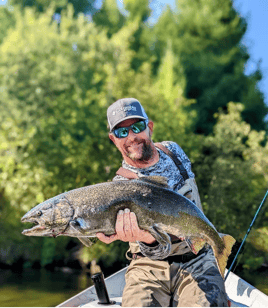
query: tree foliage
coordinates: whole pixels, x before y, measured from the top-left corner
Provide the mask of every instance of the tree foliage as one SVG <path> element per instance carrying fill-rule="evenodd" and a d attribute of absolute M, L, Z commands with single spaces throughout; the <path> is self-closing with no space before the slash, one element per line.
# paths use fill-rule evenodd
<path fill-rule="evenodd" d="M 240 43 L 247 28 L 245 19 L 236 12 L 232 4 L 232 0 L 208 0 L 196 0 L 192 1 L 180 0 L 177 4 L 177 11 L 173 12 L 168 8 L 153 29 L 156 34 L 155 46 L 158 58 L 163 56 L 167 44 L 171 40 L 175 55 L 179 57 L 183 66 L 187 82 L 185 92 L 186 98 L 197 99 L 197 104 L 191 106 L 199 113 L 195 126 L 195 132 L 208 134 L 212 132 L 215 121 L 213 115 L 221 107 L 225 109 L 229 101 L 240 102 L 246 107 L 243 112 L 243 118 L 257 130 L 262 130 L 266 128 L 264 118 L 267 113 L 267 107 L 264 102 L 263 94 L 258 89 L 257 84 L 261 77 L 260 69 L 248 76 L 244 75 L 244 68 L 249 56 L 245 47 Z"/>
<path fill-rule="evenodd" d="M 104 0 L 103 3 L 102 8 L 93 15 L 93 20 L 96 25 L 100 28 L 106 30 L 107 32 L 108 37 L 110 37 L 114 34 L 118 32 L 123 26 L 126 19 L 124 15 L 120 12 L 116 4 L 116 0 Z"/>
<path fill-rule="evenodd" d="M 18 14 L 16 27 L 9 37 L 1 47 L 1 56 L 0 70 L 3 88 L 1 102 L 3 139 L 2 146 L 10 149 L 7 156 L 13 169 L 7 164 L 2 168 L 14 179 L 21 172 L 29 176 L 35 174 L 33 181 L 24 180 L 29 183 L 21 189 L 17 189 L 28 195 L 25 188 L 33 190 L 35 186 L 40 184 L 51 188 L 42 188 L 43 196 L 38 198 L 45 198 L 53 192 L 68 189 L 75 184 L 79 185 L 100 180 L 100 175 L 103 171 L 98 170 L 102 151 L 106 151 L 106 142 L 101 140 L 106 139 L 105 126 L 105 114 L 99 114 L 99 107 L 106 104 L 102 97 L 101 90 L 105 86 L 106 70 L 113 55 L 107 44 L 107 37 L 97 32 L 93 24 L 88 24 L 84 17 L 73 19 L 71 9 L 63 16 L 59 29 L 56 22 L 51 24 L 52 11 L 37 18 L 29 8 L 23 15 Z M 82 167 L 88 160 L 90 156 L 92 164 L 87 164 L 87 168 Z M 41 184 L 43 178 L 47 178 L 45 183 Z M 98 34 L 99 41 L 93 39 Z M 41 36 L 40 32 L 48 34 Z M 106 67 L 101 64 L 106 61 Z M 87 177 L 92 171 L 91 178 Z"/>
<path fill-rule="evenodd" d="M 1 19 L 0 26 L 0 44 L 1 44 L 8 31 L 8 29 L 14 26 L 15 24 L 15 20 L 14 15 L 12 10 L 4 6 L 0 6 L 0 21 Z"/>
<path fill-rule="evenodd" d="M 27 7 L 31 7 L 35 8 L 38 12 L 44 12 L 53 4 L 54 7 L 56 12 L 59 13 L 63 10 L 66 9 L 68 4 L 72 4 L 76 16 L 79 13 L 87 13 L 91 12 L 94 13 L 95 11 L 94 3 L 95 5 L 95 0 L 59 0 L 55 1 L 43 0 L 9 0 L 9 4 L 13 6 L 18 6 L 22 9 L 26 8 Z"/>
<path fill-rule="evenodd" d="M 221 232 L 233 234 L 237 239 L 241 239 L 246 231 L 252 219 L 265 192 L 267 184 L 267 171 L 268 165 L 267 146 L 263 147 L 261 144 L 265 137 L 264 132 L 257 132 L 251 129 L 250 125 L 242 120 L 241 115 L 243 105 L 240 104 L 228 103 L 228 113 L 221 112 L 218 116 L 218 121 L 214 128 L 214 134 L 204 139 L 198 160 L 195 163 L 196 172 L 205 211 L 209 217 Z M 262 168 L 258 168 L 261 164 Z"/>

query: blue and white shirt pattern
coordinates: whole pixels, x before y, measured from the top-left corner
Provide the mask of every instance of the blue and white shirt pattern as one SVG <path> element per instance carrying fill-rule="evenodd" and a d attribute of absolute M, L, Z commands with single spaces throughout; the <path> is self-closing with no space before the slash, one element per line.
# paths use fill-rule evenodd
<path fill-rule="evenodd" d="M 132 166 L 128 164 L 123 160 L 122 167 L 136 173 L 139 177 L 148 176 L 162 176 L 167 178 L 169 187 L 174 191 L 178 191 L 184 184 L 184 180 L 179 170 L 172 159 L 166 154 L 161 150 L 157 148 L 159 155 L 159 161 L 155 164 L 147 168 L 140 169 Z M 175 154 L 182 163 L 188 174 L 190 178 L 195 178 L 194 174 L 191 169 L 191 163 L 189 159 L 185 153 L 179 145 L 174 142 L 170 141 L 164 141 L 160 143 L 168 149 L 174 154 Z M 113 179 L 114 181 L 119 180 L 125 180 L 127 179 L 121 176 L 117 175 Z"/>

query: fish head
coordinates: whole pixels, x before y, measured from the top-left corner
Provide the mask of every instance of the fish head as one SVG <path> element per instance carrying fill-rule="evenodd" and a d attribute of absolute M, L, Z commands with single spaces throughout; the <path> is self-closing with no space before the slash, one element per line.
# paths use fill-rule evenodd
<path fill-rule="evenodd" d="M 32 228 L 23 230 L 22 234 L 29 236 L 46 236 L 55 237 L 63 233 L 67 227 L 72 216 L 74 212 L 73 208 L 64 195 L 59 195 L 44 202 L 36 206 L 23 216 L 21 219 L 22 222 L 28 222 L 36 224 Z"/>

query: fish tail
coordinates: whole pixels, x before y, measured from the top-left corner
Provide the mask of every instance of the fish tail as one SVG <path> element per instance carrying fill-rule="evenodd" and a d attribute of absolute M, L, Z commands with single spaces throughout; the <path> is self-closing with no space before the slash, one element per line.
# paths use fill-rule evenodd
<path fill-rule="evenodd" d="M 225 269 L 227 264 L 228 258 L 231 253 L 232 248 L 235 242 L 235 240 L 232 236 L 224 234 L 219 234 L 224 244 L 224 249 L 220 252 L 217 251 L 213 249 L 214 250 L 214 254 L 216 259 L 219 270 L 222 276 L 223 277 L 224 277 Z"/>

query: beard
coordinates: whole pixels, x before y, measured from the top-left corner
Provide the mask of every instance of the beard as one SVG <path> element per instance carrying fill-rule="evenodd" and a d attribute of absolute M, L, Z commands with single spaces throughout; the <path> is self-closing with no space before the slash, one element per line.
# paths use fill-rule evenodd
<path fill-rule="evenodd" d="M 127 148 L 127 155 L 131 160 L 135 161 L 146 162 L 151 159 L 153 155 L 153 151 L 150 140 L 135 140 L 135 142 L 142 143 L 142 152 L 140 155 L 139 152 L 133 151 L 135 152 L 130 152 Z"/>

